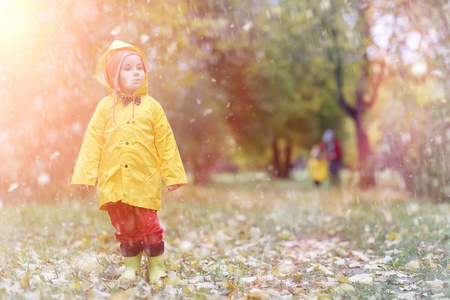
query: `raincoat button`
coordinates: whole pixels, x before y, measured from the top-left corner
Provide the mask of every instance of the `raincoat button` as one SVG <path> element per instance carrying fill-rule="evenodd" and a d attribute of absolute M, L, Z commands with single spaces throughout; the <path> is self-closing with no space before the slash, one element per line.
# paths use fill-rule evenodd
<path fill-rule="evenodd" d="M 128 124 L 131 122 L 129 121 L 125 122 Z"/>
<path fill-rule="evenodd" d="M 123 166 L 126 168 L 128 168 L 128 165 Z"/>
<path fill-rule="evenodd" d="M 125 142 L 126 145 L 130 144 L 128 143 L 130 142 Z"/>

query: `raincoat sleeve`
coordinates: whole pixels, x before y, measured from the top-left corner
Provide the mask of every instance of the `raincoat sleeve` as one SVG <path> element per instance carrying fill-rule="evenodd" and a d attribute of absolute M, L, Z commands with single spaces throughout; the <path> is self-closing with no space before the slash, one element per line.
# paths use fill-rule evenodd
<path fill-rule="evenodd" d="M 74 171 L 71 184 L 74 185 L 86 185 L 95 186 L 98 175 L 98 169 L 105 139 L 104 136 L 105 119 L 101 108 L 101 104 L 100 102 L 91 119 L 84 137 Z"/>
<path fill-rule="evenodd" d="M 177 185 L 175 184 L 183 185 L 187 184 L 187 179 L 176 142 L 171 128 L 167 118 L 161 106 L 158 105 L 156 112 L 155 125 L 155 144 L 159 162 L 159 166 L 164 182 L 166 186 Z"/>

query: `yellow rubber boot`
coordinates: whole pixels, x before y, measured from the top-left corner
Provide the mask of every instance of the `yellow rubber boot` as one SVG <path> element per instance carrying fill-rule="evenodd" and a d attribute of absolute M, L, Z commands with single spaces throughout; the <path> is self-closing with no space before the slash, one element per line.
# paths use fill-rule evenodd
<path fill-rule="evenodd" d="M 142 252 L 140 252 L 137 256 L 131 257 L 124 257 L 124 261 L 126 268 L 125 272 L 123 273 L 119 279 L 120 280 L 129 280 L 134 281 L 137 279 L 136 272 L 140 272 L 141 266 L 141 260 Z"/>
<path fill-rule="evenodd" d="M 161 278 L 167 276 L 167 274 L 165 270 L 164 269 L 164 264 L 163 255 L 159 255 L 161 256 L 152 257 L 148 257 L 149 275 L 149 280 L 150 284 L 154 284 L 155 283 Z"/>

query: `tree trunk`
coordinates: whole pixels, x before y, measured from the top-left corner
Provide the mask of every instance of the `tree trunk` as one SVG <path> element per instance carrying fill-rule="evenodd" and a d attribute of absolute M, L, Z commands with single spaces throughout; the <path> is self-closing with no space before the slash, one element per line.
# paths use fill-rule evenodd
<path fill-rule="evenodd" d="M 275 137 L 272 142 L 273 162 L 273 169 L 272 171 L 274 176 L 278 178 L 289 178 L 291 166 L 291 146 L 290 142 L 287 143 L 284 149 L 280 149 L 279 143 L 277 138 Z M 284 150 L 284 155 L 281 155 L 282 150 Z"/>
<path fill-rule="evenodd" d="M 289 142 L 287 142 L 285 149 L 284 148 L 285 152 L 284 159 L 285 157 L 283 172 L 281 178 L 289 178 L 291 167 L 291 143 Z"/>
<path fill-rule="evenodd" d="M 274 137 L 272 143 L 273 162 L 273 168 L 272 172 L 275 177 L 279 177 L 280 175 L 280 155 L 278 145 L 278 141 L 276 137 Z"/>
<path fill-rule="evenodd" d="M 358 151 L 358 171 L 360 176 L 360 180 L 359 185 L 364 188 L 367 188 L 375 185 L 374 167 L 371 158 L 371 150 L 368 137 L 366 132 L 362 124 L 361 118 L 358 115 L 354 120 L 356 130 Z"/>
<path fill-rule="evenodd" d="M 198 184 L 205 184 L 210 182 L 211 178 L 211 172 L 209 168 L 200 158 L 196 158 L 191 162 L 193 166 L 192 170 L 193 182 L 193 183 Z"/>

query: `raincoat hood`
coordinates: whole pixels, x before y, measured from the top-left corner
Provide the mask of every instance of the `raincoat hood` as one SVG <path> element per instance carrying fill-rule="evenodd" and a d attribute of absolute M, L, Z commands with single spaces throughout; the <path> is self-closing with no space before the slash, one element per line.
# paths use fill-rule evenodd
<path fill-rule="evenodd" d="M 130 44 L 123 42 L 119 40 L 115 40 L 109 47 L 106 53 L 102 55 L 99 59 L 94 73 L 94 77 L 102 84 L 112 93 L 116 92 L 115 91 L 115 87 L 109 82 L 108 77 L 108 72 L 107 65 L 111 57 L 116 53 L 121 50 L 130 50 L 138 53 L 141 57 L 145 66 L 146 73 L 143 82 L 140 86 L 135 93 L 135 95 L 140 95 L 148 93 L 148 66 L 146 57 L 143 51 L 136 47 Z"/>
<path fill-rule="evenodd" d="M 322 137 L 322 141 L 325 143 L 329 143 L 333 141 L 334 137 L 334 133 L 333 130 L 329 129 L 327 129 L 324 133 Z"/>

